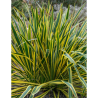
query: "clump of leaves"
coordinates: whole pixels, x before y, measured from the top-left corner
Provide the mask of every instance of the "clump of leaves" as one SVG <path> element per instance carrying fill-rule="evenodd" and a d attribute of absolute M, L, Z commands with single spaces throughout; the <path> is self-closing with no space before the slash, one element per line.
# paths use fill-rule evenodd
<path fill-rule="evenodd" d="M 86 20 L 82 22 L 82 26 L 79 26 L 80 22 L 81 21 L 77 21 L 80 12 L 84 6 L 85 5 L 82 6 L 78 12 L 73 15 L 69 16 L 69 7 L 68 10 L 64 13 L 63 14 L 62 5 L 60 10 L 56 19 L 57 20 L 54 20 L 53 9 L 49 3 L 48 2 L 48 6 L 46 10 L 42 7 L 40 7 L 40 11 L 39 13 L 37 9 L 33 9 L 33 6 L 30 10 L 27 5 L 26 7 L 29 15 L 29 22 L 27 19 L 24 14 L 17 9 L 15 7 L 14 12 L 15 10 L 16 19 L 12 14 L 12 18 L 11 25 L 12 33 L 11 56 L 12 64 L 11 62 L 12 71 L 11 75 L 12 81 L 11 80 L 12 86 L 12 98 L 17 98 L 15 97 L 23 98 L 28 94 L 30 94 L 30 98 L 33 98 L 36 93 L 43 89 L 45 91 L 40 95 L 35 98 L 43 98 L 48 92 L 53 91 L 54 95 L 54 98 L 56 98 L 55 94 L 55 90 L 59 91 L 58 92 L 58 98 L 61 91 L 67 98 L 71 98 L 73 97 L 78 98 L 76 94 L 81 94 L 82 96 L 86 96 L 86 80 L 87 82 L 86 75 L 86 64 L 87 60 L 86 55 L 86 50 L 87 48 L 86 43 L 87 39 L 86 34 Z M 28 24 L 26 24 L 26 21 L 28 21 Z"/>

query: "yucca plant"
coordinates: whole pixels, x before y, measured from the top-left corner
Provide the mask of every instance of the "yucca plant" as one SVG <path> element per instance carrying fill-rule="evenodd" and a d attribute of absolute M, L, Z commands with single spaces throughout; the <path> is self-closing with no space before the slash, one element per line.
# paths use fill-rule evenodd
<path fill-rule="evenodd" d="M 68 10 L 64 13 L 63 14 L 62 5 L 60 10 L 56 19 L 55 21 L 54 19 L 53 12 L 53 8 L 51 8 L 51 6 L 48 2 L 48 6 L 47 9 L 41 8 L 40 6 L 40 11 L 36 10 L 38 9 L 33 9 L 33 6 L 30 10 L 27 5 L 26 7 L 29 15 L 29 20 L 27 20 L 24 14 L 18 10 L 19 9 L 14 8 L 15 14 L 15 18 L 12 14 L 11 27 L 12 32 L 11 37 L 12 37 L 11 50 L 11 64 L 12 70 L 11 74 L 12 92 L 12 98 L 23 98 L 28 94 L 30 94 L 30 98 L 33 98 L 35 94 L 40 91 L 44 92 L 42 94 L 36 97 L 37 98 L 43 98 L 48 92 L 52 91 L 54 95 L 54 98 L 56 98 L 56 92 L 58 92 L 57 98 L 59 98 L 60 92 L 61 92 L 68 98 L 78 98 L 77 94 L 79 94 L 82 96 L 86 96 L 86 80 L 87 82 L 86 75 L 86 64 L 87 60 L 86 55 L 86 47 L 87 49 L 86 42 L 87 39 L 86 34 L 86 19 L 81 23 L 78 21 L 78 16 L 85 4 L 82 6 L 78 12 L 70 16 L 69 15 L 69 7 Z M 28 21 L 28 24 L 26 24 L 26 21 Z M 81 27 L 79 24 L 82 24 Z"/>

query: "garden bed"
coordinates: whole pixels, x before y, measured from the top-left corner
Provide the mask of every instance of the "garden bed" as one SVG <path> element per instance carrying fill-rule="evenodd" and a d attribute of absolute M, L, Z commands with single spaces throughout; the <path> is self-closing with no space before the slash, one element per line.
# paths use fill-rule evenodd
<path fill-rule="evenodd" d="M 42 97 L 45 98 L 54 98 L 53 92 L 49 92 L 46 96 Z M 67 98 L 61 91 L 59 97 L 60 98 Z M 41 90 L 39 93 L 38 91 L 37 95 L 36 93 L 34 97 L 35 98 L 43 93 Z M 83 97 L 80 95 L 80 94 L 76 94 L 78 95 L 78 98 L 86 98 L 88 98 L 83 96 Z M 25 98 L 29 98 L 30 96 L 30 94 L 29 94 L 25 96 Z M 58 94 L 56 91 L 56 96 L 57 98 Z"/>

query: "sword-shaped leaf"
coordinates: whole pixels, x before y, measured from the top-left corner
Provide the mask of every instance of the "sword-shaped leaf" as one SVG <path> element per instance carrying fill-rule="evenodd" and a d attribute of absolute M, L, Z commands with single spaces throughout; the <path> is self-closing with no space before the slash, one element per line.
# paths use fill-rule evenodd
<path fill-rule="evenodd" d="M 23 98 L 29 93 L 32 88 L 33 87 L 29 85 L 23 93 L 19 98 Z"/>
<path fill-rule="evenodd" d="M 36 97 L 34 98 L 42 98 L 52 89 L 49 89 L 49 90 Z"/>
<path fill-rule="evenodd" d="M 84 67 L 84 66 L 79 64 L 80 67 L 86 72 L 87 72 L 86 67 Z"/>
<path fill-rule="evenodd" d="M 62 80 L 62 82 L 66 84 L 71 90 L 73 93 L 75 97 L 75 98 L 79 98 L 77 96 L 77 94 L 72 84 L 68 82 Z"/>
<path fill-rule="evenodd" d="M 36 93 L 38 93 L 43 85 L 39 85 L 41 86 L 35 86 L 32 91 L 30 97 L 31 98 L 33 98 Z"/>

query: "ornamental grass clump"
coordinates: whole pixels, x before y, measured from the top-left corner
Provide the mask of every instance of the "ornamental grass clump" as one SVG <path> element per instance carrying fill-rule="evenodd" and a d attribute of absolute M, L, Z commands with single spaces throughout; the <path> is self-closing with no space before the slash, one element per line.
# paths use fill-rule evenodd
<path fill-rule="evenodd" d="M 58 98 L 59 98 L 60 92 L 61 92 L 68 98 L 74 98 L 72 97 L 78 98 L 78 93 L 82 96 L 86 96 L 86 87 L 87 89 L 86 80 L 87 82 L 86 76 L 87 71 L 86 68 L 87 57 L 86 59 L 87 43 L 86 20 L 81 22 L 78 19 L 79 14 L 85 4 L 83 5 L 77 13 L 73 13 L 70 17 L 69 14 L 69 7 L 67 11 L 63 13 L 62 5 L 61 7 L 56 19 L 57 20 L 54 20 L 53 9 L 49 3 L 48 4 L 47 9 L 44 9 L 44 7 L 40 7 L 40 10 L 34 9 L 33 10 L 33 6 L 30 10 L 26 4 L 26 6 L 29 16 L 29 20 L 25 17 L 24 13 L 20 12 L 18 9 L 14 8 L 15 14 L 15 18 L 12 14 L 11 27 L 12 32 L 11 37 L 12 37 L 11 50 L 11 65 L 12 69 L 11 73 L 12 93 L 12 98 L 23 98 L 28 94 L 30 94 L 30 98 L 33 98 L 35 94 L 41 91 L 44 92 L 40 95 L 35 97 L 38 98 L 43 98 L 48 92 L 52 91 L 54 95 L 54 98 L 56 98 L 56 92 L 58 92 Z"/>

